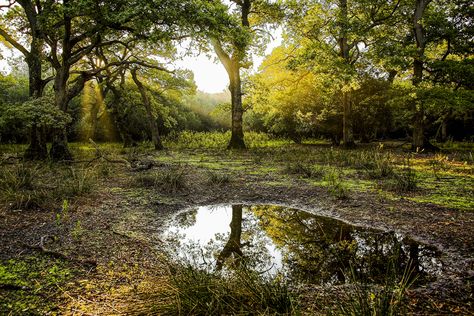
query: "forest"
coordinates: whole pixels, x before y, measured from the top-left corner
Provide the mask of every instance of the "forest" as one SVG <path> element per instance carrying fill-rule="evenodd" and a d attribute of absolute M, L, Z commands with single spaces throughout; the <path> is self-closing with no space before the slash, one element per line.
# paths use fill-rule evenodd
<path fill-rule="evenodd" d="M 474 307 L 474 42 L 474 6 L 467 0 L 0 0 L 0 315 L 470 315 Z M 211 69 L 190 69 L 199 57 L 218 65 L 229 81 L 223 83 Z M 219 92 L 202 89 L 202 77 L 207 83 L 226 87 Z"/>

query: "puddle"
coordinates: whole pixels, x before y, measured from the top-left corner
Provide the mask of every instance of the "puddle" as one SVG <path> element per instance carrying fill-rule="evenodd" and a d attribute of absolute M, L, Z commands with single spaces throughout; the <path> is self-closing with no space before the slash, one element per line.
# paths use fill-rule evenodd
<path fill-rule="evenodd" d="M 218 205 L 199 207 L 179 213 L 171 222 L 165 234 L 165 238 L 172 250 L 178 257 L 200 268 L 210 270 L 228 270 L 242 265 L 259 272 L 287 278 L 299 282 L 315 284 L 341 284 L 357 279 L 372 283 L 384 283 L 388 275 L 400 277 L 406 271 L 410 270 L 412 276 L 417 275 L 416 283 L 420 284 L 433 280 L 441 271 L 442 264 L 439 258 L 439 253 L 435 248 L 417 243 L 399 234 L 354 226 L 331 218 L 318 216 L 299 210 L 279 206 L 263 205 Z"/>

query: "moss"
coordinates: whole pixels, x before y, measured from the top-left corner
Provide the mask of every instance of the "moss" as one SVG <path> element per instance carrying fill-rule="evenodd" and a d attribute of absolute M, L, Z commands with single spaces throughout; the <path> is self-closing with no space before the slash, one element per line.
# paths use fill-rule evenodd
<path fill-rule="evenodd" d="M 16 259 L 11 259 L 0 263 L 0 284 L 3 290 L 0 290 L 0 314 L 42 315 L 51 312 L 57 308 L 57 297 L 59 297 L 58 289 L 77 274 L 78 270 L 70 267 L 67 262 L 60 260 L 52 260 L 46 257 L 40 257 L 31 256 L 26 258 Z"/>

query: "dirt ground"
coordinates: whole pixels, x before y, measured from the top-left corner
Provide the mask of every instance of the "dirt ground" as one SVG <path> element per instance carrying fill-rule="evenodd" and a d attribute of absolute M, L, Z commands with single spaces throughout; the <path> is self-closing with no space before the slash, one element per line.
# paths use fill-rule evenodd
<path fill-rule="evenodd" d="M 64 260 L 73 272 L 61 286 L 43 288 L 34 292 L 43 300 L 54 302 L 52 307 L 21 305 L 4 305 L 0 312 L 18 314 L 18 308 L 24 308 L 26 313 L 34 314 L 46 310 L 50 314 L 98 315 L 147 314 L 146 302 L 153 299 L 153 294 L 166 286 L 167 266 L 161 234 L 168 220 L 180 210 L 193 206 L 226 203 L 276 204 L 305 210 L 318 215 L 329 216 L 356 225 L 398 232 L 423 243 L 437 247 L 442 253 L 443 272 L 435 282 L 411 290 L 409 296 L 413 305 L 411 313 L 423 315 L 473 314 L 474 250 L 473 236 L 474 228 L 474 212 L 415 202 L 405 198 L 395 200 L 382 197 L 375 192 L 350 191 L 348 199 L 336 199 L 323 187 L 315 186 L 301 178 L 283 174 L 254 159 L 250 154 L 240 154 L 237 162 L 227 155 L 204 155 L 200 152 L 189 151 L 184 156 L 175 152 L 170 152 L 148 155 L 144 158 L 153 162 L 152 168 L 142 171 L 134 170 L 124 164 L 111 164 L 112 173 L 103 179 L 92 194 L 78 198 L 71 202 L 67 216 L 58 220 L 58 206 L 39 211 L 3 210 L 0 219 L 0 258 L 3 262 L 41 256 L 50 260 Z M 166 188 L 133 185 L 136 178 L 148 173 L 160 173 L 178 165 L 185 170 L 185 185 L 170 193 Z M 0 301 L 29 300 L 28 287 L 3 285 L 0 289 Z M 313 306 L 320 289 L 308 288 L 302 291 L 304 311 Z M 229 181 L 218 184 L 209 183 L 208 170 L 227 174 Z M 310 309 L 308 314 L 316 313 Z"/>

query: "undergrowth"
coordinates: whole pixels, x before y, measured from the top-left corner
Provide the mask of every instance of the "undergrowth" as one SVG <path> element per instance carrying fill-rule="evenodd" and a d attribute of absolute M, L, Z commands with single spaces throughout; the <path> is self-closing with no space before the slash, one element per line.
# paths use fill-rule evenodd
<path fill-rule="evenodd" d="M 0 166 L 0 202 L 3 207 L 10 210 L 27 209 L 46 209 L 64 200 L 91 193 L 97 187 L 97 172 L 91 167 L 68 167 L 56 165 L 49 165 L 34 163 L 22 162 L 11 165 L 6 165 Z"/>

